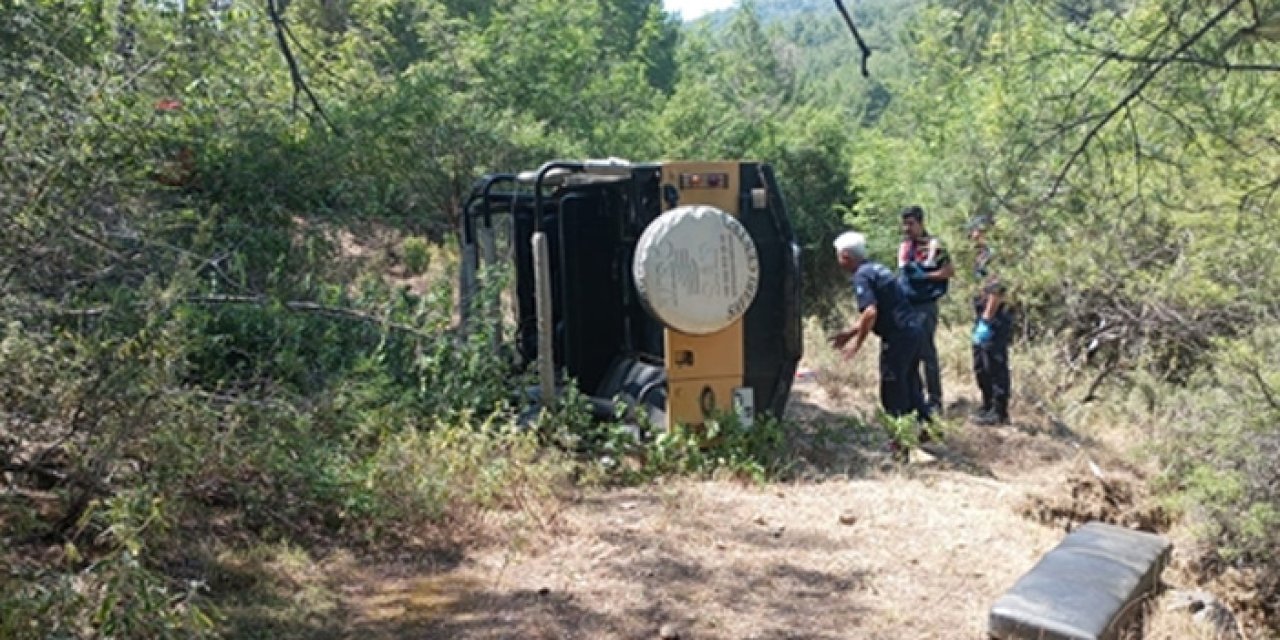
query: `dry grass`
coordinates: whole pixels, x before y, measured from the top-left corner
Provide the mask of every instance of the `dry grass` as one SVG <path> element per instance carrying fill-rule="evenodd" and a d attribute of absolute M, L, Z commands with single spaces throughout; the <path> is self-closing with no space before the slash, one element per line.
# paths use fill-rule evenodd
<path fill-rule="evenodd" d="M 946 445 L 906 466 L 892 462 L 883 449 L 884 433 L 867 425 L 878 403 L 875 339 L 855 361 L 845 362 L 827 346 L 819 326 L 810 325 L 805 335 L 811 381 L 797 383 L 790 411 L 797 468 L 789 481 L 760 486 L 723 482 L 676 481 L 623 490 L 593 490 L 554 503 L 540 502 L 491 513 L 466 533 L 476 540 L 455 558 L 399 559 L 332 567 L 323 581 L 343 601 L 342 623 L 331 638 L 654 638 L 662 625 L 674 625 L 685 639 L 803 638 L 984 639 L 988 607 L 1078 522 L 1093 518 L 1160 528 L 1169 525 L 1144 490 L 1145 467 L 1132 461 L 1133 430 L 1149 427 L 1116 421 L 1122 413 L 1105 406 L 1083 407 L 1051 386 L 1050 353 L 1014 350 L 1014 425 L 978 428 L 962 421 L 976 394 L 968 364 L 967 326 L 944 329 L 939 336 L 950 415 Z M 1149 640 L 1211 638 L 1185 610 L 1169 611 L 1164 597 L 1149 605 L 1141 636 Z M 1173 589 L 1192 586 L 1194 552 L 1185 531 L 1173 528 L 1174 562 L 1163 576 Z"/>
<path fill-rule="evenodd" d="M 1109 515 L 1118 521 L 1145 512 L 1140 475 L 1105 445 L 1107 426 L 1100 418 L 1082 425 L 1057 424 L 1056 405 L 1037 406 L 1030 397 L 1047 391 L 1032 378 L 1024 382 L 1011 427 L 979 428 L 951 418 L 947 445 L 919 463 L 903 466 L 891 462 L 882 450 L 884 435 L 867 424 L 877 404 L 877 348 L 874 339 L 856 359 L 845 363 L 830 349 L 819 326 L 808 326 L 806 367 L 815 378 L 797 385 L 790 416 L 797 423 L 793 438 L 801 469 L 790 482 L 759 487 L 723 482 L 680 482 L 619 491 L 598 491 L 561 507 L 556 529 L 521 531 L 519 548 L 502 544 L 473 549 L 463 563 L 447 571 L 366 587 L 364 599 L 351 602 L 363 616 L 359 634 L 371 637 L 421 636 L 447 638 L 653 638 L 662 624 L 675 624 L 685 638 L 985 638 L 986 614 L 992 602 L 1059 540 L 1073 518 L 1087 517 L 1096 500 L 1123 498 Z M 946 389 L 953 416 L 974 405 L 975 390 L 968 367 L 967 326 L 940 331 Z M 1112 493 L 1084 493 L 1091 461 L 1105 472 Z M 1017 352 L 1014 359 L 1015 377 L 1040 355 Z M 1036 499 L 1059 519 L 1033 517 Z M 388 597 L 400 615 L 381 615 Z"/>
<path fill-rule="evenodd" d="M 451 572 L 451 580 L 484 587 L 435 609 L 432 619 L 371 626 L 375 634 L 411 633 L 439 638 L 652 638 L 662 624 L 674 624 L 689 638 L 955 638 L 982 638 L 987 607 L 1023 568 L 1056 542 L 1056 533 L 1023 521 L 1002 505 L 1013 488 L 994 483 L 893 473 L 872 478 L 752 489 L 725 483 L 687 484 L 591 495 L 572 508 L 570 535 L 550 539 L 536 552 L 515 555 L 498 548 L 472 556 L 474 563 Z"/>

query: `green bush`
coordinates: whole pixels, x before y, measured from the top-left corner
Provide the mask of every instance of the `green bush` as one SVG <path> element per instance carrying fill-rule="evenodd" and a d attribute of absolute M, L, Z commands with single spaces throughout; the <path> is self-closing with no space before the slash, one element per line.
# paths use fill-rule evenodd
<path fill-rule="evenodd" d="M 402 243 L 403 260 L 408 273 L 412 275 L 419 275 L 425 272 L 430 263 L 430 246 L 425 239 L 418 237 L 408 237 Z"/>
<path fill-rule="evenodd" d="M 80 569 L 57 570 L 37 569 L 14 571 L 0 582 L 0 637 L 15 640 L 45 640 L 61 638 L 107 637 L 126 639 L 191 639 L 216 637 L 217 615 L 202 595 L 198 583 L 177 584 L 158 570 L 148 568 L 135 553 L 120 549 Z"/>
<path fill-rule="evenodd" d="M 74 541 L 62 545 L 61 566 L 40 566 L 20 561 L 0 582 L 0 637 L 17 640 L 90 637 L 179 639 L 216 637 L 218 613 L 208 600 L 199 581 L 175 580 L 152 562 L 148 541 L 161 539 L 170 523 L 162 496 L 146 491 L 127 491 L 88 506 L 77 528 L 93 536 L 77 536 L 86 540 L 83 551 Z"/>
<path fill-rule="evenodd" d="M 1280 456 L 1280 374 L 1280 330 L 1270 326 L 1240 340 L 1221 342 L 1212 369 L 1196 375 L 1187 387 L 1173 392 L 1174 397 L 1167 399 L 1168 417 L 1166 431 L 1159 439 L 1159 450 L 1165 470 L 1161 486 L 1172 501 L 1179 506 L 1215 551 L 1219 570 L 1228 566 L 1253 569 L 1260 577 L 1259 591 L 1280 585 L 1280 507 L 1280 469 L 1275 462 Z M 1280 602 L 1267 602 L 1271 615 L 1280 614 Z"/>
<path fill-rule="evenodd" d="M 734 414 L 720 414 L 696 427 L 677 425 L 668 430 L 661 431 L 644 447 L 645 473 L 652 475 L 680 474 L 713 475 L 724 473 L 763 482 L 784 472 L 788 464 L 785 430 L 786 423 L 769 416 L 761 416 L 750 426 L 745 425 Z"/>

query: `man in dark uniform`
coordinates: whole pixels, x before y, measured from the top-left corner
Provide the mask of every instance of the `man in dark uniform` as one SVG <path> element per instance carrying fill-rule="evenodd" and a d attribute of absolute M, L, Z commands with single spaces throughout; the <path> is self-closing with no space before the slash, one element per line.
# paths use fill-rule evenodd
<path fill-rule="evenodd" d="M 982 405 L 973 418 L 975 423 L 983 425 L 1009 424 L 1009 404 L 1011 393 L 1011 379 L 1009 365 L 1008 348 L 1012 338 L 1014 319 L 1007 296 L 1006 285 L 992 269 L 993 252 L 985 237 L 990 220 L 979 217 L 969 224 L 970 236 L 976 250 L 974 269 L 975 276 L 981 281 L 979 291 L 974 300 L 975 322 L 972 338 L 973 346 L 973 365 L 976 380 L 981 392 Z"/>
<path fill-rule="evenodd" d="M 834 242 L 838 262 L 842 269 L 852 274 L 852 283 L 860 315 L 854 327 L 838 333 L 833 339 L 833 346 L 842 350 L 846 359 L 852 358 L 861 348 L 868 335 L 873 332 L 881 339 L 880 368 L 880 391 L 881 403 L 886 413 L 896 418 L 916 412 L 918 420 L 927 421 L 931 415 L 914 368 L 918 366 L 923 335 L 917 316 L 906 299 L 898 280 L 888 268 L 868 259 L 864 235 L 851 231 L 843 234 Z"/>
<path fill-rule="evenodd" d="M 938 302 L 947 293 L 949 281 L 954 274 L 955 268 L 940 240 L 927 232 L 924 225 L 924 211 L 919 205 L 905 207 L 900 214 L 903 236 L 898 253 L 898 266 L 908 301 L 920 316 L 924 336 L 921 357 L 927 401 L 934 412 L 941 411 L 943 399 L 941 372 L 935 341 L 935 336 L 938 319 Z M 913 373 L 919 376 L 918 367 Z"/>

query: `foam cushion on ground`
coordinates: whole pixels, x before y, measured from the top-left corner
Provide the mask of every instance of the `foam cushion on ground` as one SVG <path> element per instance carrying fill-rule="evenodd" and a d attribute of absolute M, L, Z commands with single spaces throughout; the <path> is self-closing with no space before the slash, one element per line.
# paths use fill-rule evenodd
<path fill-rule="evenodd" d="M 989 614 L 988 629 L 991 637 L 1001 640 L 1113 640 L 1140 606 L 1138 601 L 1157 586 L 1161 572 L 1168 561 L 1171 544 L 1160 536 L 1094 521 L 1080 527 L 1066 537 L 994 604 Z"/>

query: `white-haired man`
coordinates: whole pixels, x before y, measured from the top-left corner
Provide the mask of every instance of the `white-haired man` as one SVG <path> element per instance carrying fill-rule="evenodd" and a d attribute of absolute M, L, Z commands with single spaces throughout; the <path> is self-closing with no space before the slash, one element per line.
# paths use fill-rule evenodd
<path fill-rule="evenodd" d="M 929 420 L 931 412 L 924 398 L 917 370 L 919 365 L 924 336 L 918 316 L 910 305 L 898 279 L 887 267 L 868 258 L 865 235 L 848 230 L 833 242 L 839 267 L 850 273 L 859 315 L 854 326 L 837 334 L 833 339 L 833 345 L 842 351 L 846 359 L 852 358 L 860 350 L 868 335 L 873 332 L 881 339 L 880 366 L 880 393 L 882 406 L 888 415 L 901 416 L 916 412 L 919 420 Z"/>

